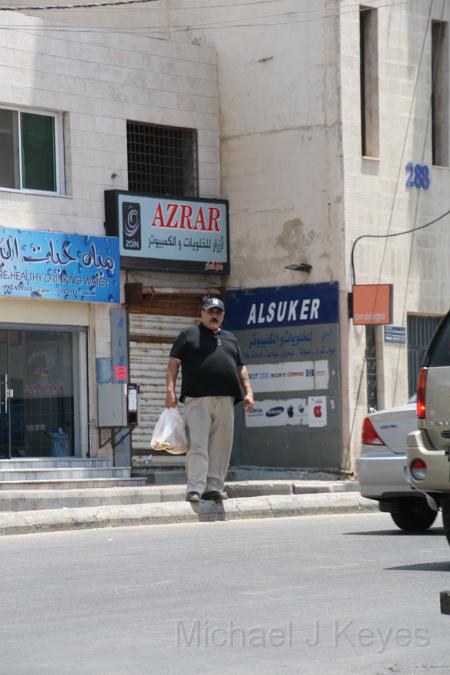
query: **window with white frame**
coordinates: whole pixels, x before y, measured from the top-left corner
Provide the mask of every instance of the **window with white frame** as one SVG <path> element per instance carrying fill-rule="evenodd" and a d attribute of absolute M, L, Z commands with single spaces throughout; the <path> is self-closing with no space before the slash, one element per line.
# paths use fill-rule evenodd
<path fill-rule="evenodd" d="M 19 110 L 0 108 L 0 188 L 27 191 L 35 191 L 49 193 L 62 193 L 62 159 L 60 155 L 62 146 L 61 139 L 62 133 L 61 116 L 55 113 L 26 110 Z"/>

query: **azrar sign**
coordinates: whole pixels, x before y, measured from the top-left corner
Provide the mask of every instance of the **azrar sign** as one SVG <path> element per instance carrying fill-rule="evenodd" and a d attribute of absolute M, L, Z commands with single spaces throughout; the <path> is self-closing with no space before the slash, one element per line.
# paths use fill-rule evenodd
<path fill-rule="evenodd" d="M 122 267 L 133 269 L 149 269 L 162 271 L 193 272 L 219 274 L 229 274 L 229 251 L 228 202 L 224 200 L 210 200 L 171 198 L 112 190 L 105 192 L 105 209 L 107 233 L 119 236 Z"/>

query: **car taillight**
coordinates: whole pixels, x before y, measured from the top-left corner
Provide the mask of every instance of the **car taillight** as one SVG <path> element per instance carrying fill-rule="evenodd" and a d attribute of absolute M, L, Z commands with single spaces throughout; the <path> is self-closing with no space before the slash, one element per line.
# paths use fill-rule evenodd
<path fill-rule="evenodd" d="M 428 368 L 420 368 L 419 375 L 417 385 L 417 390 L 416 411 L 418 419 L 425 419 L 426 415 L 426 385 L 428 370 Z"/>
<path fill-rule="evenodd" d="M 425 462 L 421 459 L 416 459 L 411 462 L 410 468 L 410 472 L 413 478 L 418 481 L 422 480 L 426 477 L 427 471 L 427 466 Z"/>
<path fill-rule="evenodd" d="M 369 417 L 365 417 L 362 428 L 362 443 L 366 445 L 372 445 L 381 446 L 386 445 L 378 435 Z"/>

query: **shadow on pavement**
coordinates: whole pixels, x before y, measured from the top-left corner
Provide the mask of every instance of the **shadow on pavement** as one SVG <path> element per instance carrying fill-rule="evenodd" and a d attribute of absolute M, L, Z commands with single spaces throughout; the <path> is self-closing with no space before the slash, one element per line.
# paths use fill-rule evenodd
<path fill-rule="evenodd" d="M 392 567 L 384 568 L 385 571 L 417 571 L 440 572 L 450 572 L 450 561 L 440 561 L 442 562 L 422 563 L 396 566 Z"/>
<path fill-rule="evenodd" d="M 199 522 L 205 522 L 222 521 L 226 520 L 225 510 L 222 502 L 218 501 L 214 502 L 210 501 L 203 501 L 198 503 L 190 503 L 192 510 L 197 514 Z"/>
<path fill-rule="evenodd" d="M 415 536 L 428 536 L 445 536 L 443 527 L 437 527 L 424 531 L 420 532 L 407 532 L 394 527 L 394 528 L 387 530 L 354 531 L 345 532 L 344 535 L 371 536 L 404 536 L 408 537 Z"/>

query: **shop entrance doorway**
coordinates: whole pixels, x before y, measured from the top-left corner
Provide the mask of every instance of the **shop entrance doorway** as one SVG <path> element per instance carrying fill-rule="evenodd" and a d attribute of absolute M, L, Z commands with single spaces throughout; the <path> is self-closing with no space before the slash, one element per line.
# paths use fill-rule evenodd
<path fill-rule="evenodd" d="M 31 457 L 65 457 L 74 455 L 79 423 L 79 364 L 78 333 L 73 330 L 56 330 L 45 328 L 21 329 L 0 327 L 0 458 Z"/>

